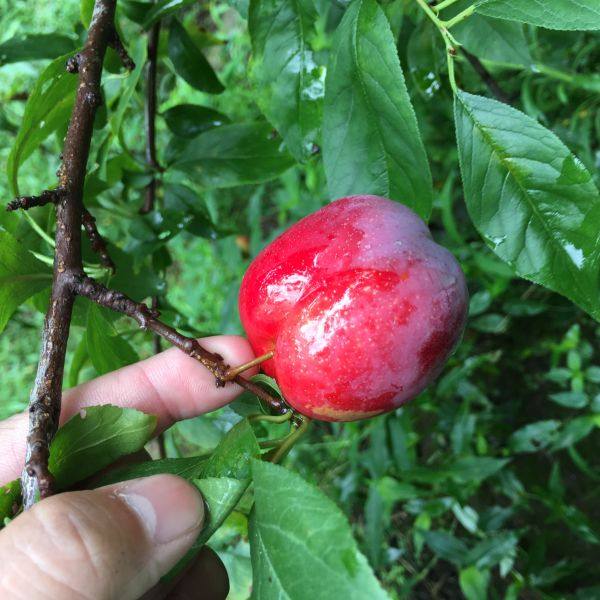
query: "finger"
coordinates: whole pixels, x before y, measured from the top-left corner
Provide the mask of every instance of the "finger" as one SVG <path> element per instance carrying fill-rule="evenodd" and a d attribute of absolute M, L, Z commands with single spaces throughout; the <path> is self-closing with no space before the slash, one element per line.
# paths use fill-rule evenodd
<path fill-rule="evenodd" d="M 226 600 L 229 592 L 229 581 L 225 567 L 216 553 L 205 545 L 199 552 L 197 556 L 179 578 L 171 582 L 160 582 L 144 595 L 140 600 L 196 600 L 200 597 L 204 600 Z M 203 590 L 199 597 L 199 590 Z"/>
<path fill-rule="evenodd" d="M 18 517 L 0 532 L 0 598 L 71 600 L 93 598 L 98 600 L 119 598 L 124 600 L 139 598 L 180 560 L 196 539 L 203 523 L 204 509 L 202 498 L 196 489 L 182 479 L 168 474 L 135 480 L 91 491 L 65 493 L 45 499 Z"/>
<path fill-rule="evenodd" d="M 172 348 L 152 357 L 80 385 L 64 393 L 61 415 L 62 423 L 82 408 L 88 406 L 110 404 L 137 409 L 157 416 L 159 431 L 176 421 L 196 416 L 219 408 L 234 399 L 243 390 L 238 385 L 229 383 L 221 388 L 216 388 L 214 376 L 201 364 L 178 349 Z M 27 433 L 27 414 L 21 413 L 0 423 L 0 485 L 12 480 L 19 475 L 24 463 L 25 449 L 25 440 Z M 246 339 L 236 336 L 216 336 L 200 340 L 204 347 L 223 356 L 226 363 L 233 365 L 245 363 L 253 358 L 252 351 Z M 245 376 L 249 376 L 257 371 L 249 370 Z"/>

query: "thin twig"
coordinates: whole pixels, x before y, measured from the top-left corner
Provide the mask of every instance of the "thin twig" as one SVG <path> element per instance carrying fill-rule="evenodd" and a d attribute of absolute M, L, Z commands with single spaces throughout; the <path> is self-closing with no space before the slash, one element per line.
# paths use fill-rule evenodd
<path fill-rule="evenodd" d="M 110 270 L 114 273 L 116 269 L 114 263 L 110 257 L 108 251 L 107 246 L 105 241 L 99 233 L 96 226 L 96 218 L 85 208 L 83 208 L 82 217 L 82 222 L 83 226 L 86 231 L 92 247 L 92 249 L 98 256 L 102 265 Z"/>
<path fill-rule="evenodd" d="M 109 42 L 109 46 L 115 50 L 121 61 L 123 65 L 127 70 L 132 71 L 135 69 L 135 63 L 129 55 L 119 36 L 117 32 L 116 27 L 114 27 L 111 38 Z"/>
<path fill-rule="evenodd" d="M 145 113 L 146 141 L 146 161 L 151 168 L 157 171 L 161 170 L 160 164 L 158 163 L 156 155 L 156 144 L 155 125 L 157 98 L 156 94 L 157 80 L 157 66 L 158 46 L 160 34 L 160 20 L 152 28 L 149 34 L 148 41 L 148 56 L 147 79 Z M 146 214 L 150 212 L 154 209 L 156 194 L 157 181 L 154 175 L 145 190 L 145 197 L 144 202 L 140 210 L 140 214 Z"/>
<path fill-rule="evenodd" d="M 511 100 L 491 74 L 477 57 L 472 54 L 463 47 L 460 48 L 461 53 L 465 56 L 471 65 L 494 97 L 501 102 L 508 104 L 510 104 Z"/>
<path fill-rule="evenodd" d="M 60 197 L 65 192 L 60 187 L 52 190 L 45 190 L 36 196 L 26 196 L 18 197 L 9 202 L 6 208 L 7 211 L 14 211 L 20 209 L 26 210 L 33 207 L 46 205 L 50 203 L 56 203 Z"/>
<path fill-rule="evenodd" d="M 114 19 L 116 0 L 96 0 L 86 43 L 76 62 L 79 79 L 76 97 L 63 149 L 63 160 L 59 173 L 59 187 L 64 190 L 56 204 L 55 254 L 52 292 L 43 330 L 41 351 L 35 383 L 30 396 L 29 413 L 29 432 L 27 440 L 26 462 L 22 475 L 22 488 L 24 509 L 31 507 L 38 498 L 51 494 L 53 481 L 47 466 L 50 443 L 58 427 L 65 357 L 74 300 L 75 296 L 72 285 L 73 274 L 83 272 L 81 253 L 81 235 L 84 183 L 95 114 L 101 100 L 100 83 L 105 52 L 114 30 Z"/>
<path fill-rule="evenodd" d="M 160 320 L 157 311 L 153 310 L 143 303 L 138 303 L 120 292 L 111 289 L 85 275 L 80 274 L 72 282 L 74 292 L 100 305 L 128 316 L 136 320 L 142 329 L 152 331 L 202 364 L 214 375 L 217 387 L 223 387 L 226 383 L 225 377 L 230 366 L 225 364 L 222 356 L 207 350 L 194 338 L 185 336 Z M 266 403 L 275 411 L 279 413 L 285 413 L 290 409 L 278 398 L 272 396 L 260 386 L 238 375 L 232 381 L 254 394 Z"/>

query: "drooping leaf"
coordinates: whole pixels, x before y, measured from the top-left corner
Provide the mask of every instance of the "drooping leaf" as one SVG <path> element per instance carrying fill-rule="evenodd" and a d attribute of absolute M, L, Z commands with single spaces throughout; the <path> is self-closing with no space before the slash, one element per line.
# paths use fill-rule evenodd
<path fill-rule="evenodd" d="M 226 187 L 267 181 L 282 173 L 294 164 L 293 158 L 281 147 L 281 141 L 276 138 L 267 124 L 261 123 L 246 123 L 226 125 L 208 131 L 189 141 L 180 154 L 173 167 L 184 172 L 199 183 L 207 187 Z"/>
<path fill-rule="evenodd" d="M 313 0 L 254 0 L 250 3 L 248 26 L 252 41 L 253 53 L 251 75 L 256 91 L 256 99 L 262 111 L 282 135 L 290 152 L 299 160 L 304 160 L 311 155 L 318 140 L 324 91 L 324 69 L 316 64 L 313 53 L 308 41 L 316 16 Z"/>
<path fill-rule="evenodd" d="M 88 307 L 87 322 L 85 333 L 87 352 L 94 367 L 99 374 L 104 374 L 140 360 L 137 354 L 130 344 L 122 337 L 116 333 L 111 323 L 105 319 L 100 308 L 95 304 L 90 302 Z"/>
<path fill-rule="evenodd" d="M 352 194 L 378 194 L 404 203 L 426 219 L 430 215 L 432 200 L 432 181 L 426 154 L 418 129 L 416 117 L 409 98 L 390 26 L 382 10 L 374 0 L 355 0 L 347 10 L 337 30 L 327 72 L 323 127 L 323 157 L 329 191 L 332 199 Z"/>
<path fill-rule="evenodd" d="M 193 138 L 207 130 L 228 123 L 230 119 L 221 113 L 205 106 L 190 104 L 180 104 L 167 110 L 162 114 L 170 130 L 176 135 L 183 138 Z"/>
<path fill-rule="evenodd" d="M 600 3 L 596 0 L 481 0 L 477 5 L 477 12 L 496 18 L 518 21 L 552 29 L 563 30 L 595 30 L 600 29 Z"/>
<path fill-rule="evenodd" d="M 190 85 L 196 89 L 206 92 L 216 94 L 221 93 L 225 89 L 217 77 L 211 66 L 179 21 L 174 19 L 171 24 L 169 35 L 169 43 L 168 48 L 169 56 L 177 74 L 181 77 Z"/>
<path fill-rule="evenodd" d="M 467 545 L 459 538 L 444 530 L 422 530 L 421 533 L 424 538 L 425 542 L 434 553 L 441 558 L 450 562 L 458 566 L 465 565 L 469 550 Z"/>
<path fill-rule="evenodd" d="M 368 599 L 372 600 L 388 598 L 356 545 L 348 523 L 338 507 L 319 490 L 280 466 L 254 460 L 252 466 L 255 495 L 255 506 L 250 522 L 250 538 L 253 572 L 253 597 L 263 600 L 287 598 L 297 600 L 320 598 Z"/>
<path fill-rule="evenodd" d="M 473 223 L 495 254 L 508 263 L 520 276 L 565 295 L 596 318 L 600 318 L 600 195 L 585 167 L 554 134 L 523 113 L 499 102 L 459 91 L 455 99 L 455 115 L 460 161 L 467 207 Z"/>
<path fill-rule="evenodd" d="M 73 38 L 57 33 L 49 34 L 20 34 L 5 41 L 0 44 L 0 66 L 11 63 L 43 59 L 53 59 L 59 56 L 69 53 L 75 49 L 75 44 Z"/>
<path fill-rule="evenodd" d="M 29 252 L 8 232 L 0 231 L 0 332 L 2 332 L 13 313 L 25 300 L 49 286 L 52 281 L 52 273 L 50 268 L 37 259 Z"/>
<path fill-rule="evenodd" d="M 40 75 L 27 101 L 20 128 L 7 161 L 7 172 L 12 194 L 18 197 L 19 193 L 18 182 L 18 172 L 21 165 L 42 142 L 52 133 L 58 129 L 65 126 L 68 121 L 74 101 L 77 82 L 77 78 L 66 71 L 65 64 L 69 55 L 63 55 L 49 64 Z"/>
<path fill-rule="evenodd" d="M 135 410 L 109 405 L 91 407 L 83 409 L 59 429 L 51 445 L 50 451 L 49 468 L 56 480 L 57 487 L 62 490 L 91 475 L 110 464 L 120 457 L 139 451 L 151 437 L 156 427 L 156 417 Z"/>

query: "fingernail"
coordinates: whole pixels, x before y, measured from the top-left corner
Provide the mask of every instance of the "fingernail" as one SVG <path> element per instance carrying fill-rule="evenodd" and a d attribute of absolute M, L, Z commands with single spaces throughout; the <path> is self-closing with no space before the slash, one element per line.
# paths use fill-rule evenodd
<path fill-rule="evenodd" d="M 165 544 L 200 530 L 204 517 L 204 506 L 202 498 L 197 489 L 181 478 L 171 475 L 159 475 L 127 482 L 117 488 L 116 493 L 119 498 L 130 506 L 137 514 L 140 520 L 154 544 Z"/>

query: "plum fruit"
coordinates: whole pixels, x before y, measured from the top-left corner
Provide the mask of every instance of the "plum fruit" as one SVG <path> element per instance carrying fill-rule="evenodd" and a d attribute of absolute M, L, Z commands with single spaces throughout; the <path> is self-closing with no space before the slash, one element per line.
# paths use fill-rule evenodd
<path fill-rule="evenodd" d="M 437 377 L 460 338 L 466 321 L 468 298 L 466 283 L 459 264 L 447 250 L 434 242 L 426 225 L 414 212 L 399 203 L 377 196 L 359 195 L 336 200 L 292 226 L 262 251 L 251 264 L 243 279 L 239 300 L 240 317 L 249 340 L 257 355 L 273 352 L 273 357 L 261 365 L 264 372 L 276 379 L 287 402 L 299 412 L 312 418 L 330 421 L 347 421 L 370 417 L 392 410 L 416 396 Z"/>

